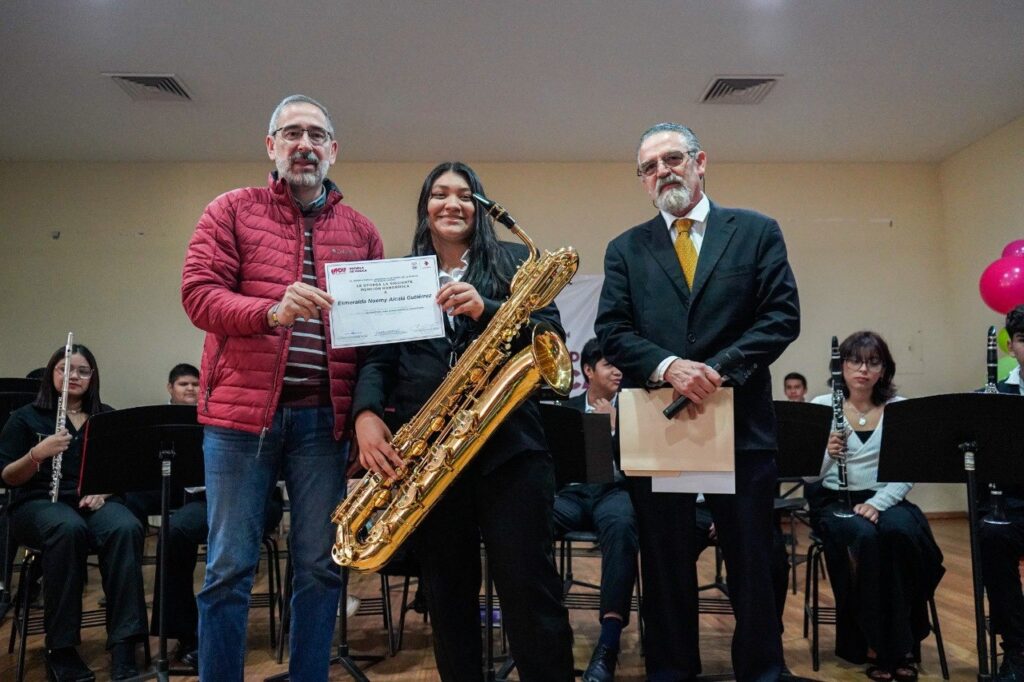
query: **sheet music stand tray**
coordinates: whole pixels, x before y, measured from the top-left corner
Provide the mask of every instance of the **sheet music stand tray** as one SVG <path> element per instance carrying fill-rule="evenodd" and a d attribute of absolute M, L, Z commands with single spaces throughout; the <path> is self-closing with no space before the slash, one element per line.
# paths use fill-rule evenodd
<path fill-rule="evenodd" d="M 33 401 L 39 392 L 40 380 L 23 378 L 0 378 L 0 430 L 5 425 L 11 412 Z M 0 625 L 4 620 L 12 602 L 12 596 L 10 592 L 10 578 L 13 565 L 13 553 L 16 547 L 11 544 L 9 524 L 5 524 L 3 536 L 0 540 L 0 606 Z M 7 489 L 6 495 L 7 499 L 6 504 L 10 504 L 11 489 Z"/>
<path fill-rule="evenodd" d="M 890 403 L 885 410 L 878 474 L 878 481 L 908 481 L 934 483 L 966 483 L 975 609 L 979 681 L 991 679 L 988 662 L 979 540 L 977 536 L 977 479 L 1006 486 L 1024 483 L 1024 399 L 1006 394 L 965 393 L 939 395 Z"/>
<path fill-rule="evenodd" d="M 160 562 L 160 586 L 159 653 L 154 669 L 133 679 L 138 680 L 157 679 L 163 681 L 174 675 L 194 676 L 195 672 L 189 669 L 169 669 L 165 628 L 166 610 L 166 534 L 169 528 L 169 502 L 172 484 L 183 487 L 202 485 L 204 479 L 202 446 L 203 430 L 196 420 L 196 407 L 183 405 L 157 405 L 108 412 L 90 416 L 85 426 L 79 489 L 79 495 L 133 492 L 161 489 L 161 524 L 158 537 Z"/>
<path fill-rule="evenodd" d="M 774 407 L 778 429 L 778 454 L 777 459 L 778 475 L 779 479 L 793 479 L 819 475 L 831 427 L 832 410 L 824 405 L 785 401 L 774 401 Z"/>
<path fill-rule="evenodd" d="M 567 406 L 541 403 L 540 412 L 550 452 L 554 460 L 557 490 L 570 483 L 589 483 L 598 484 L 614 482 L 614 453 L 609 416 L 601 413 L 588 414 Z"/>

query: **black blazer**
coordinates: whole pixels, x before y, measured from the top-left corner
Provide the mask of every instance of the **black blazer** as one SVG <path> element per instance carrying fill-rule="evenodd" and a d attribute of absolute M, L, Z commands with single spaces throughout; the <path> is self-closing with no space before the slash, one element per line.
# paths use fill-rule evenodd
<path fill-rule="evenodd" d="M 459 326 L 445 338 L 381 345 L 370 348 L 361 365 L 353 399 L 352 416 L 369 409 L 383 418 L 386 407 L 394 407 L 394 418 L 388 417 L 388 423 L 403 424 L 410 420 L 428 399 L 447 374 L 453 347 L 460 352 L 482 333 L 503 301 L 492 300 L 484 297 L 485 311 L 478 321 Z M 506 418 L 475 458 L 485 475 L 515 455 L 531 451 L 548 451 L 537 403 L 531 398 Z M 533 326 L 539 322 L 547 322 L 564 338 L 557 307 L 553 304 L 531 314 L 530 323 L 524 326 L 513 343 L 513 354 L 529 345 Z M 502 246 L 508 250 L 517 264 L 524 262 L 528 252 L 524 245 L 501 241 Z"/>
<path fill-rule="evenodd" d="M 735 388 L 735 442 L 737 450 L 777 448 L 769 366 L 799 334 L 799 305 L 797 289 L 780 228 L 775 220 L 751 211 L 719 207 L 712 202 L 691 292 L 685 281 L 665 222 L 660 214 L 614 239 L 606 249 L 605 276 L 595 327 L 606 359 L 623 372 L 623 387 L 643 387 L 660 362 L 670 355 L 714 365 L 727 349 L 739 354 L 741 365 L 728 373 Z"/>
<path fill-rule="evenodd" d="M 581 412 L 586 412 L 587 403 L 586 400 L 587 392 L 585 391 L 575 396 L 560 402 L 563 406 L 572 408 Z"/>
<path fill-rule="evenodd" d="M 1005 381 L 997 382 L 997 389 L 999 393 L 1017 395 L 1021 395 L 1018 385 L 1013 385 L 1009 384 Z"/>

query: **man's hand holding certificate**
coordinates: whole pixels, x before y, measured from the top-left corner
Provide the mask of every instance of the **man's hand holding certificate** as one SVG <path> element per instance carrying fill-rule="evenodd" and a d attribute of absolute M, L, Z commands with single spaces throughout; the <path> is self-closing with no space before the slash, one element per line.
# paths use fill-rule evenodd
<path fill-rule="evenodd" d="M 435 299 L 438 292 L 438 269 L 435 255 L 393 259 L 331 263 L 325 264 L 327 289 L 334 300 L 330 315 L 332 347 L 351 347 L 444 337 L 443 314 Z"/>

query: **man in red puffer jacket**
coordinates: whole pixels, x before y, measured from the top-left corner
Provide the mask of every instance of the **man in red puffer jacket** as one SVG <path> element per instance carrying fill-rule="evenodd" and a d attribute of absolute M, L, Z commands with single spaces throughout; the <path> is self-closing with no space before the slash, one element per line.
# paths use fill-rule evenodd
<path fill-rule="evenodd" d="M 372 222 L 341 202 L 341 192 L 325 175 L 337 156 L 338 145 L 327 109 L 309 97 L 295 94 L 283 100 L 273 112 L 266 141 L 268 156 L 277 166 L 266 188 L 241 188 L 219 196 L 206 208 L 191 239 L 183 269 L 182 302 L 193 324 L 207 332 L 202 359 L 198 416 L 203 425 L 209 532 L 206 579 L 199 595 L 199 670 L 202 680 L 243 680 L 249 595 L 258 561 L 265 505 L 279 475 L 285 479 L 291 504 L 290 552 L 293 567 L 290 675 L 295 680 L 326 680 L 341 582 L 340 572 L 330 556 L 334 532 L 329 515 L 344 496 L 348 449 L 345 434 L 357 371 L 355 350 L 329 347 L 331 297 L 326 293 L 324 263 L 382 258 L 382 241 Z"/>

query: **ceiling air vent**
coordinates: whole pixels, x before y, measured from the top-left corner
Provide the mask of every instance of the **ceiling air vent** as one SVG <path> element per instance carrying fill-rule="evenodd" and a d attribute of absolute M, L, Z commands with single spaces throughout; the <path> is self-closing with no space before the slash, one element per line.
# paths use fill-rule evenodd
<path fill-rule="evenodd" d="M 172 101 L 187 102 L 193 100 L 184 85 L 175 74 L 144 74 L 122 73 L 103 73 L 115 82 L 135 101 Z"/>
<path fill-rule="evenodd" d="M 780 76 L 723 76 L 714 78 L 707 88 L 700 101 L 704 103 L 719 104 L 759 104 L 771 90 Z"/>

